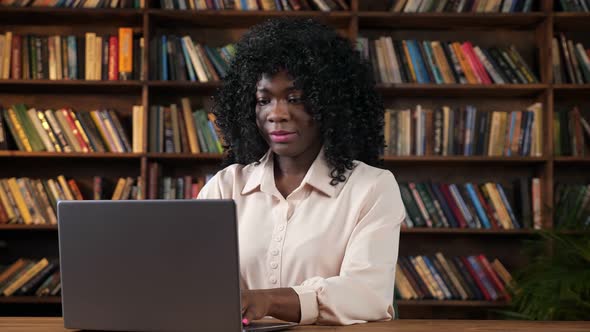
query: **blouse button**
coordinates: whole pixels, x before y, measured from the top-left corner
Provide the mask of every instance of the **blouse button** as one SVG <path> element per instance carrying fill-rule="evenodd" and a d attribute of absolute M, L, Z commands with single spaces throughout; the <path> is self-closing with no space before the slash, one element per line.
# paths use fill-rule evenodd
<path fill-rule="evenodd" d="M 272 284 L 276 284 L 277 282 L 277 280 L 275 276 L 271 276 L 270 279 L 269 279 Z"/>
<path fill-rule="evenodd" d="M 277 262 L 271 262 L 270 266 L 274 269 L 276 269 L 278 266 Z"/>
<path fill-rule="evenodd" d="M 277 236 L 275 239 L 276 242 L 281 242 L 282 238 L 281 236 Z"/>
<path fill-rule="evenodd" d="M 271 252 L 271 253 L 273 256 L 277 256 L 279 252 L 278 249 L 273 249 Z"/>
<path fill-rule="evenodd" d="M 282 231 L 286 228 L 285 227 L 284 225 L 280 225 L 278 229 L 280 230 L 278 231 Z"/>

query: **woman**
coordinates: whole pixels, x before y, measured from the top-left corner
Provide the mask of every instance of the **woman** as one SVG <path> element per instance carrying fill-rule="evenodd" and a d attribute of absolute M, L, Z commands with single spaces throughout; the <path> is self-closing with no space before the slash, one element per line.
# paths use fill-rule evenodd
<path fill-rule="evenodd" d="M 330 29 L 310 19 L 275 19 L 254 27 L 237 43 L 237 54 L 215 100 L 214 114 L 227 146 L 226 167 L 210 180 L 200 193 L 199 199 L 235 199 L 239 226 L 243 316 L 249 321 L 267 316 L 303 324 L 348 324 L 391 319 L 394 314 L 392 309 L 395 266 L 398 253 L 399 231 L 405 212 L 395 178 L 390 172 L 375 167 L 382 147 L 383 105 L 375 91 L 370 66 L 362 61 L 349 42 Z"/>

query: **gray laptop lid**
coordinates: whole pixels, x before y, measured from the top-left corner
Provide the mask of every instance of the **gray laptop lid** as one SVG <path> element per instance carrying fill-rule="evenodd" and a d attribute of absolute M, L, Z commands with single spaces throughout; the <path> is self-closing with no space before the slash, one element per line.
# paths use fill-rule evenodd
<path fill-rule="evenodd" d="M 235 206 L 232 200 L 145 200 L 141 201 L 62 201 L 58 203 L 58 217 L 63 316 L 66 328 L 101 330 L 153 331 L 241 331 L 238 248 Z"/>

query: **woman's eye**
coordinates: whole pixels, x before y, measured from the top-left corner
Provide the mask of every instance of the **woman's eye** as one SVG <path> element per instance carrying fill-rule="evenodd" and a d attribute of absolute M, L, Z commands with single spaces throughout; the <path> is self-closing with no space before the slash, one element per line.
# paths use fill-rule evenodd
<path fill-rule="evenodd" d="M 297 104 L 302 102 L 302 98 L 300 97 L 290 97 L 288 101 L 291 103 L 293 103 Z"/>
<path fill-rule="evenodd" d="M 258 99 L 257 102 L 258 105 L 261 106 L 267 105 L 269 101 L 266 99 Z"/>

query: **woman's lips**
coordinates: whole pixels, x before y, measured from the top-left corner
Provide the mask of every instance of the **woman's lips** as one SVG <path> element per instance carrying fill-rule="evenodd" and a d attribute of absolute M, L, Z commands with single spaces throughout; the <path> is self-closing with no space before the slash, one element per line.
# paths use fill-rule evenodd
<path fill-rule="evenodd" d="M 278 143 L 287 143 L 292 141 L 296 138 L 297 134 L 294 132 L 282 131 L 274 131 L 270 133 L 270 137 L 273 142 Z"/>

